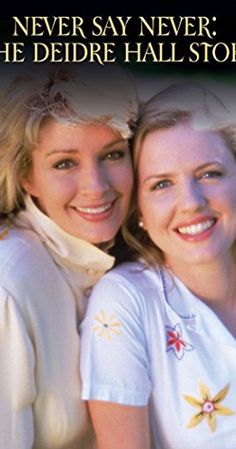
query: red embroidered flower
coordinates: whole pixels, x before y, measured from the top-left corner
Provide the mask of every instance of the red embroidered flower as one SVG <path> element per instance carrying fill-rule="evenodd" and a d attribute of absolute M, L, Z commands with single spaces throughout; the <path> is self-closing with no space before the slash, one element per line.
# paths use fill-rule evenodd
<path fill-rule="evenodd" d="M 184 355 L 184 351 L 190 351 L 194 349 L 194 347 L 185 340 L 183 339 L 181 327 L 179 323 L 177 323 L 174 327 L 168 326 L 166 326 L 167 349 L 167 352 L 171 350 L 173 351 L 175 356 L 180 360 L 182 359 Z"/>

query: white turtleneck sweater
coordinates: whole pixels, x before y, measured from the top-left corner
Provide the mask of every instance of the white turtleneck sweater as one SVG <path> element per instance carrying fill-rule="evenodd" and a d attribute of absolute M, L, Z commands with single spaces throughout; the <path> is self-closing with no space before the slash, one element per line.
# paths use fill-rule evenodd
<path fill-rule="evenodd" d="M 88 296 L 94 283 L 114 264 L 114 258 L 87 242 L 67 234 L 39 210 L 28 196 L 26 200 L 26 210 L 19 213 L 15 224 L 0 234 L 0 422 L 0 449 L 91 449 L 95 447 L 94 438 L 89 421 L 85 404 L 80 398 L 79 347 L 78 323 L 83 314 Z"/>

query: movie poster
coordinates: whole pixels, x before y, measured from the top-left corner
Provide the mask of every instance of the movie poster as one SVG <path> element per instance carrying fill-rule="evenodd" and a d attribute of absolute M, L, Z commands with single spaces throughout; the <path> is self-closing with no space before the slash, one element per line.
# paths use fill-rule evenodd
<path fill-rule="evenodd" d="M 140 103 L 173 83 L 202 82 L 215 92 L 221 92 L 223 101 L 235 112 L 236 98 L 236 78 L 235 74 L 236 62 L 236 16 L 232 6 L 211 4 L 200 0 L 195 3 L 163 0 L 132 5 L 128 2 L 78 0 L 75 4 L 64 2 L 53 7 L 48 0 L 48 6 L 39 0 L 36 4 L 25 6 L 21 4 L 5 6 L 5 12 L 0 17 L 0 97 L 8 83 L 9 77 L 14 76 L 25 67 L 39 71 L 45 67 L 74 66 L 78 68 L 86 66 L 103 68 L 117 64 L 131 73 L 136 86 Z M 19 433 L 24 433 L 20 443 L 9 447 L 16 449 L 26 449 L 23 439 L 27 440 L 27 449 L 33 447 L 73 447 L 66 442 L 64 446 L 58 443 L 62 432 L 57 420 L 60 413 L 60 406 L 49 401 L 49 406 L 43 407 L 42 402 L 38 421 L 35 425 L 39 435 L 45 445 L 36 444 L 32 422 L 30 422 L 31 433 L 27 433 L 28 420 L 24 428 L 20 421 Z M 63 346 L 62 352 L 57 341 L 52 339 L 47 347 L 41 351 L 33 341 L 31 350 L 33 375 L 25 380 L 26 390 L 31 381 L 35 382 L 34 369 L 39 371 L 41 361 L 37 359 L 38 355 L 52 351 L 48 366 L 54 368 L 46 373 L 51 380 L 51 371 L 59 375 L 65 368 L 65 360 L 70 350 L 74 350 L 70 360 L 76 361 L 73 367 L 73 375 L 78 369 L 77 356 L 79 352 L 79 335 L 77 321 L 79 312 L 81 321 L 85 309 L 77 311 L 72 298 L 73 317 L 75 348 Z M 8 424 L 4 407 L 0 410 L 3 431 L 0 436 L 0 449 L 8 449 L 7 444 L 10 437 L 14 440 L 13 432 L 6 431 Z M 61 334 L 57 329 L 66 327 L 67 311 L 65 306 L 66 314 L 55 323 L 53 314 L 48 329 L 52 322 L 60 342 Z M 73 406 L 73 393 L 69 380 L 62 388 L 64 396 L 59 404 L 70 400 Z M 106 321 L 106 316 L 102 313 L 97 330 L 109 338 L 109 325 Z M 84 214 L 104 214 L 113 207 L 113 199 L 108 205 L 96 206 L 98 212 L 88 208 Z M 50 430 L 46 420 L 50 414 L 52 425 L 52 439 L 56 434 L 57 445 L 51 445 L 45 428 Z M 122 261 L 124 241 L 118 233 L 120 239 L 116 248 L 118 259 Z M 31 324 L 31 311 L 27 297 L 26 317 L 24 325 Z M 224 387 L 216 397 L 220 403 L 227 393 Z M 219 415 L 230 415 L 229 409 L 219 406 Z M 44 330 L 39 324 L 37 331 L 42 339 L 44 342 Z M 86 285 L 86 293 L 88 298 L 94 284 Z M 2 353 L 10 358 L 9 367 L 11 362 L 11 353 L 4 348 Z M 54 349 L 58 350 L 58 361 L 54 364 Z M 14 355 L 19 362 L 19 375 L 23 372 L 15 349 Z M 89 276 L 97 271 L 90 267 L 86 272 Z M 64 423 L 72 415 L 68 413 L 64 420 L 64 414 L 60 420 Z M 104 245 L 101 249 L 112 254 L 112 250 Z M 24 304 L 25 298 L 19 298 L 19 309 Z M 77 415 L 74 415 L 73 427 L 77 428 Z M 48 281 L 50 287 L 56 285 L 53 278 Z M 119 333 L 119 323 L 115 322 L 115 332 Z M 12 339 L 11 351 L 18 347 Z M 8 232 L 4 228 L 1 240 L 5 238 Z M 78 449 L 86 449 L 91 446 L 82 444 Z M 82 276 L 72 286 L 77 288 Z M 37 385 L 32 394 L 38 395 Z M 215 404 L 207 400 L 206 406 Z M 55 316 L 58 308 L 56 304 L 54 308 Z M 186 346 L 185 340 L 180 340 L 181 344 Z M 70 288 L 71 277 L 67 274 L 69 279 L 68 283 Z M 54 385 L 52 381 L 50 387 L 53 392 Z M 113 245 L 114 237 L 108 241 Z M 112 262 L 103 273 L 111 268 Z M 186 352 L 192 346 L 187 344 Z M 14 361 L 15 372 L 18 366 Z M 67 342 L 72 340 L 69 334 Z M 17 378 L 16 385 L 21 385 Z M 202 416 L 207 416 L 207 409 Z M 66 380 L 74 376 L 66 376 Z M 68 327 L 71 331 L 71 322 Z"/>

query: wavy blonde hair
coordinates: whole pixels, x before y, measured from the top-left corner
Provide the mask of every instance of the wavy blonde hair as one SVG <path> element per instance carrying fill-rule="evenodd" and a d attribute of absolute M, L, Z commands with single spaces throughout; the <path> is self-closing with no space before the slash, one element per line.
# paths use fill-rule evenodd
<path fill-rule="evenodd" d="M 104 124 L 120 132 L 124 138 L 130 138 L 130 124 L 136 116 L 138 105 L 138 101 L 134 83 L 129 73 L 115 65 L 103 67 L 94 65 L 74 66 L 61 66 L 55 68 L 51 66 L 44 66 L 41 70 L 35 66 L 25 68 L 16 74 L 14 69 L 14 76 L 10 78 L 0 94 L 0 158 L 1 162 L 0 173 L 0 215 L 15 213 L 24 206 L 24 192 L 21 186 L 22 179 L 26 176 L 31 166 L 31 154 L 37 143 L 40 129 L 46 120 L 52 119 L 67 125 L 73 125 L 91 122 Z"/>
<path fill-rule="evenodd" d="M 135 128 L 132 146 L 133 151 L 134 181 L 134 185 L 130 209 L 122 230 L 124 238 L 131 250 L 132 259 L 140 256 L 146 261 L 148 265 L 158 264 L 163 265 L 166 261 L 164 255 L 160 248 L 151 240 L 148 234 L 143 228 L 139 226 L 139 218 L 140 214 L 137 202 L 137 196 L 138 184 L 137 169 L 139 156 L 145 136 L 149 133 L 155 130 L 166 129 L 174 126 L 179 123 L 188 121 L 194 129 L 214 131 L 220 134 L 236 158 L 236 118 L 234 113 L 211 91 L 202 85 L 194 84 L 184 84 L 180 83 L 171 85 L 141 105 Z"/>

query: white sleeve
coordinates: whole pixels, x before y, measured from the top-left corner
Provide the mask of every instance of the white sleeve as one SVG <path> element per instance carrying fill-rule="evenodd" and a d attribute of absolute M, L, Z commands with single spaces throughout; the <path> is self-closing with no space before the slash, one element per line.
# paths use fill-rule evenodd
<path fill-rule="evenodd" d="M 19 311 L 13 299 L 4 289 L 0 287 L 0 449 L 28 449 L 32 448 L 33 442 L 33 428 L 32 405 L 35 395 L 34 370 L 34 356 L 31 342 L 27 333 Z"/>
<path fill-rule="evenodd" d="M 128 405 L 143 406 L 147 404 L 151 390 L 149 362 L 144 329 L 144 321 L 145 309 L 143 299 L 133 285 L 121 276 L 110 272 L 96 285 L 90 298 L 86 316 L 81 326 L 81 373 L 83 385 L 82 394 L 84 400 L 95 399 L 115 402 Z"/>

